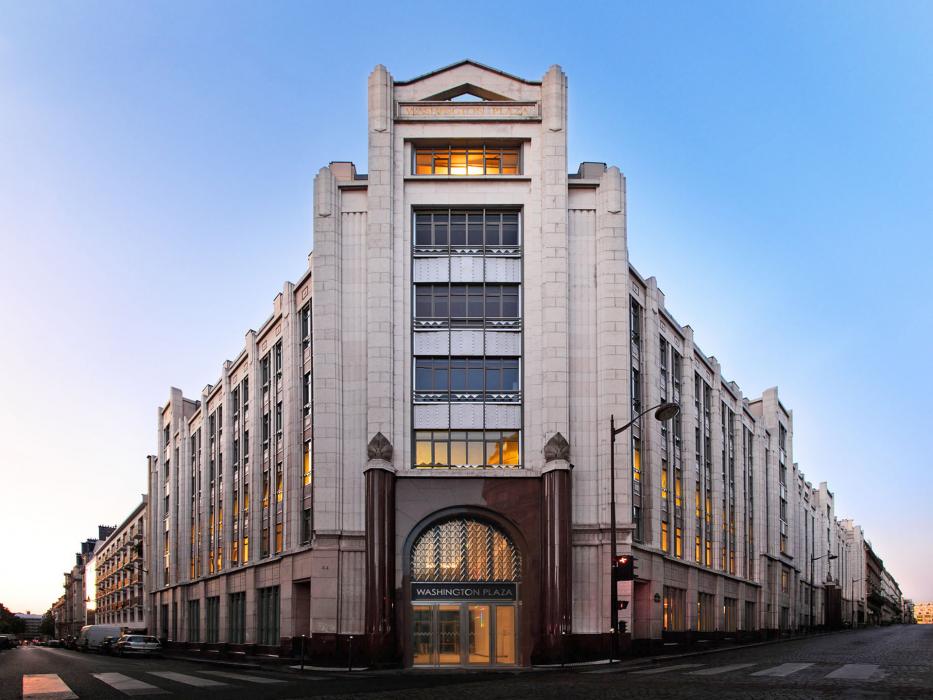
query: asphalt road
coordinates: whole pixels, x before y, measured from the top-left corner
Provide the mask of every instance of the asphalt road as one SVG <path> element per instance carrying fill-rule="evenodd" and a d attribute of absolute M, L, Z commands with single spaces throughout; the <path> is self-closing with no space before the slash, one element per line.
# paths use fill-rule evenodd
<path fill-rule="evenodd" d="M 296 672 L 285 669 L 259 671 L 167 659 L 123 659 L 82 654 L 61 649 L 25 648 L 0 652 L 0 700 L 25 697 L 64 700 L 68 698 L 124 698 L 128 695 L 170 694 L 181 698 L 280 698 L 327 697 L 404 698 L 411 700 L 503 699 L 598 698 L 771 698 L 782 699 L 841 698 L 933 698 L 933 626 L 914 625 L 850 631 L 807 639 L 654 662 L 636 661 L 622 664 L 498 673 L 400 671 L 347 673 Z M 57 688 L 58 695 L 29 694 Z"/>

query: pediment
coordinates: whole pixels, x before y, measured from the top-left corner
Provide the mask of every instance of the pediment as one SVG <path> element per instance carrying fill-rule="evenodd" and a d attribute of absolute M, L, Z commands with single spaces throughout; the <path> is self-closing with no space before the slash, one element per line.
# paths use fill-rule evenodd
<path fill-rule="evenodd" d="M 488 102 L 535 101 L 540 99 L 541 81 L 530 81 L 494 68 L 469 60 L 465 60 L 406 81 L 394 81 L 395 98 L 402 102 L 456 102 L 467 101 L 470 95 L 477 102 Z"/>

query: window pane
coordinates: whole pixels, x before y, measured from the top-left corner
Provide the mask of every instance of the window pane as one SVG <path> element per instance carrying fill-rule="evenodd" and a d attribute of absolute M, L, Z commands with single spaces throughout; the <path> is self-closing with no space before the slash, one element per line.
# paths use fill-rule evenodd
<path fill-rule="evenodd" d="M 429 361 L 418 360 L 416 367 L 415 388 L 418 391 L 431 391 L 433 388 L 433 363 Z"/>
<path fill-rule="evenodd" d="M 468 377 L 467 375 L 468 383 L 467 389 L 472 392 L 476 392 L 483 391 L 484 385 L 484 376 L 482 360 L 469 360 Z"/>
<path fill-rule="evenodd" d="M 520 463 L 519 454 L 519 436 L 517 431 L 504 436 L 503 440 L 502 459 L 502 464 L 517 465 Z"/>
<path fill-rule="evenodd" d="M 496 662 L 500 664 L 516 664 L 516 659 L 515 610 L 515 606 L 496 605 Z"/>
<path fill-rule="evenodd" d="M 498 213 L 486 213 L 486 219 L 485 244 L 488 246 L 496 246 L 500 245 L 500 221 L 501 215 Z"/>
<path fill-rule="evenodd" d="M 448 459 L 448 446 L 446 440 L 446 434 L 444 434 L 443 441 L 435 436 L 434 449 L 434 464 L 449 466 L 450 463 Z"/>
<path fill-rule="evenodd" d="M 450 464 L 459 466 L 467 463 L 465 434 L 460 432 L 451 433 L 450 452 Z"/>
<path fill-rule="evenodd" d="M 519 314 L 518 301 L 518 288 L 511 286 L 504 286 L 502 293 L 502 310 L 501 314 L 503 318 L 518 318 Z"/>
<path fill-rule="evenodd" d="M 503 361 L 502 382 L 502 390 L 507 391 L 518 391 L 519 387 L 518 364 L 518 360 L 508 360 Z"/>
<path fill-rule="evenodd" d="M 485 437 L 486 443 L 486 464 L 491 465 L 500 465 L 502 461 L 500 446 L 501 433 L 497 431 L 486 431 Z"/>
<path fill-rule="evenodd" d="M 446 218 L 438 221 L 436 215 L 434 225 L 434 245 L 445 246 L 448 244 L 448 226 Z"/>
<path fill-rule="evenodd" d="M 432 286 L 420 286 L 416 288 L 416 294 L 415 313 L 417 318 L 429 318 L 433 317 L 432 300 Z"/>
<path fill-rule="evenodd" d="M 447 285 L 433 285 L 433 302 L 434 306 L 433 313 L 433 318 L 444 319 L 448 318 L 448 301 L 449 289 Z"/>
<path fill-rule="evenodd" d="M 416 459 L 415 463 L 419 466 L 428 465 L 432 464 L 431 446 L 430 433 L 418 432 L 416 435 Z"/>
<path fill-rule="evenodd" d="M 416 153 L 416 174 L 431 174 L 431 170 L 432 156 L 430 151 L 424 151 L 418 150 Z"/>
<path fill-rule="evenodd" d="M 464 149 L 454 149 L 451 151 L 450 162 L 450 175 L 467 175 L 466 152 Z"/>
<path fill-rule="evenodd" d="M 467 464 L 474 465 L 481 465 L 485 464 L 483 436 L 483 432 L 471 432 L 467 434 L 469 438 L 467 448 Z"/>
<path fill-rule="evenodd" d="M 481 212 L 474 212 L 469 215 L 469 234 L 468 243 L 472 246 L 478 246 L 483 244 L 483 216 Z"/>
<path fill-rule="evenodd" d="M 416 245 L 432 245 L 430 217 L 424 217 L 423 215 L 419 215 L 416 224 L 416 232 L 415 239 Z"/>
<path fill-rule="evenodd" d="M 502 174 L 518 174 L 518 149 L 513 150 L 504 150 L 502 157 Z"/>
<path fill-rule="evenodd" d="M 487 365 L 485 375 L 486 373 L 486 391 L 502 391 L 502 386 L 501 381 L 502 381 L 500 368 L 498 362 L 490 361 Z"/>
<path fill-rule="evenodd" d="M 486 162 L 486 175 L 496 175 L 501 173 L 501 160 L 499 151 L 491 152 L 487 151 Z"/>
<path fill-rule="evenodd" d="M 514 246 L 518 244 L 518 217 L 517 213 L 504 213 L 502 223 L 502 245 Z"/>
<path fill-rule="evenodd" d="M 450 316 L 453 318 L 466 318 L 466 287 L 463 285 L 452 285 L 450 289 Z"/>
<path fill-rule="evenodd" d="M 449 360 L 445 359 L 434 360 L 433 386 L 436 391 L 446 391 L 448 387 Z"/>
<path fill-rule="evenodd" d="M 492 318 L 499 318 L 501 313 L 501 299 L 502 285 L 487 284 L 485 290 L 486 312 L 486 316 Z"/>
<path fill-rule="evenodd" d="M 481 286 L 477 285 L 472 285 L 467 288 L 468 294 L 468 301 L 467 316 L 472 319 L 481 319 L 483 316 L 483 290 Z"/>
<path fill-rule="evenodd" d="M 455 391 L 465 391 L 467 388 L 467 378 L 466 361 L 462 359 L 452 359 L 450 362 L 450 390 Z"/>
<path fill-rule="evenodd" d="M 450 218 L 450 241 L 452 246 L 462 246 L 466 244 L 466 212 L 453 212 Z"/>
<path fill-rule="evenodd" d="M 449 174 L 449 160 L 446 152 L 434 156 L 434 175 L 445 175 Z"/>

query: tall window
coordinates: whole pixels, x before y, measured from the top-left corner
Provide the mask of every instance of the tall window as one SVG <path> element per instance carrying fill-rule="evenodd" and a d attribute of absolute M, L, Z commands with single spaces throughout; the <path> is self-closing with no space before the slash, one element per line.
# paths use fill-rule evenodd
<path fill-rule="evenodd" d="M 228 641 L 233 644 L 243 644 L 245 641 L 245 620 L 246 598 L 245 592 L 237 592 L 229 595 L 228 626 Z"/>
<path fill-rule="evenodd" d="M 415 362 L 415 401 L 467 401 L 484 400 L 488 402 L 512 402 L 520 400 L 519 387 L 519 358 L 515 357 L 416 357 Z"/>
<path fill-rule="evenodd" d="M 481 175 L 520 175 L 520 147 L 516 145 L 508 146 L 485 144 L 461 146 L 448 144 L 440 146 L 419 146 L 414 148 L 414 174 L 421 175 L 471 176 Z"/>
<path fill-rule="evenodd" d="M 258 623 L 258 645 L 275 646 L 280 644 L 279 631 L 279 586 L 258 589 L 257 613 Z"/>
<path fill-rule="evenodd" d="M 200 600 L 189 600 L 187 614 L 187 642 L 200 642 Z"/>
<path fill-rule="evenodd" d="M 206 634 L 205 641 L 210 644 L 219 642 L 219 604 L 220 600 L 219 596 L 214 596 L 206 598 Z"/>
<path fill-rule="evenodd" d="M 637 416 L 641 410 L 641 384 L 640 377 L 641 363 L 642 309 L 635 299 L 630 299 L 630 346 L 631 368 L 631 416 Z M 642 498 L 641 431 L 641 420 L 631 426 L 630 431 L 632 458 L 632 478 L 634 537 L 635 541 L 643 541 L 644 533 Z"/>
<path fill-rule="evenodd" d="M 698 630 L 702 632 L 709 632 L 715 630 L 715 594 L 698 593 L 697 608 Z"/>
<path fill-rule="evenodd" d="M 663 586 L 663 630 L 673 632 L 685 631 L 686 627 L 686 590 L 665 586 Z"/>

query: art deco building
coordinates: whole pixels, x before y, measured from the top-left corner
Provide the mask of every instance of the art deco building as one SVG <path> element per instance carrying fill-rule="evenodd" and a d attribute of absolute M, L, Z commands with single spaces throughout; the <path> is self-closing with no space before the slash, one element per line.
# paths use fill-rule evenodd
<path fill-rule="evenodd" d="M 152 628 L 171 642 L 288 652 L 303 634 L 313 656 L 343 658 L 352 642 L 366 658 L 419 666 L 519 666 L 567 652 L 580 657 L 606 654 L 610 625 L 610 586 L 620 586 L 625 644 L 707 635 L 792 630 L 802 623 L 802 581 L 810 583 L 810 553 L 836 547 L 831 495 L 798 479 L 793 457 L 793 419 L 773 388 L 748 398 L 667 309 L 656 279 L 638 273 L 628 260 L 625 181 L 618 168 L 585 162 L 569 173 L 567 158 L 567 78 L 556 65 L 535 81 L 466 61 L 400 82 L 379 65 L 369 77 L 368 174 L 343 161 L 320 169 L 314 186 L 314 250 L 307 273 L 276 296 L 271 317 L 246 335 L 244 348 L 194 400 L 174 388 L 158 415 L 158 451 L 149 462 L 150 498 L 147 552 Z M 662 402 L 678 402 L 682 412 L 668 423 L 646 415 L 616 441 L 617 553 L 636 557 L 636 580 L 613 584 L 610 568 L 610 416 L 620 423 Z M 843 578 L 834 569 L 813 571 L 815 584 Z"/>

